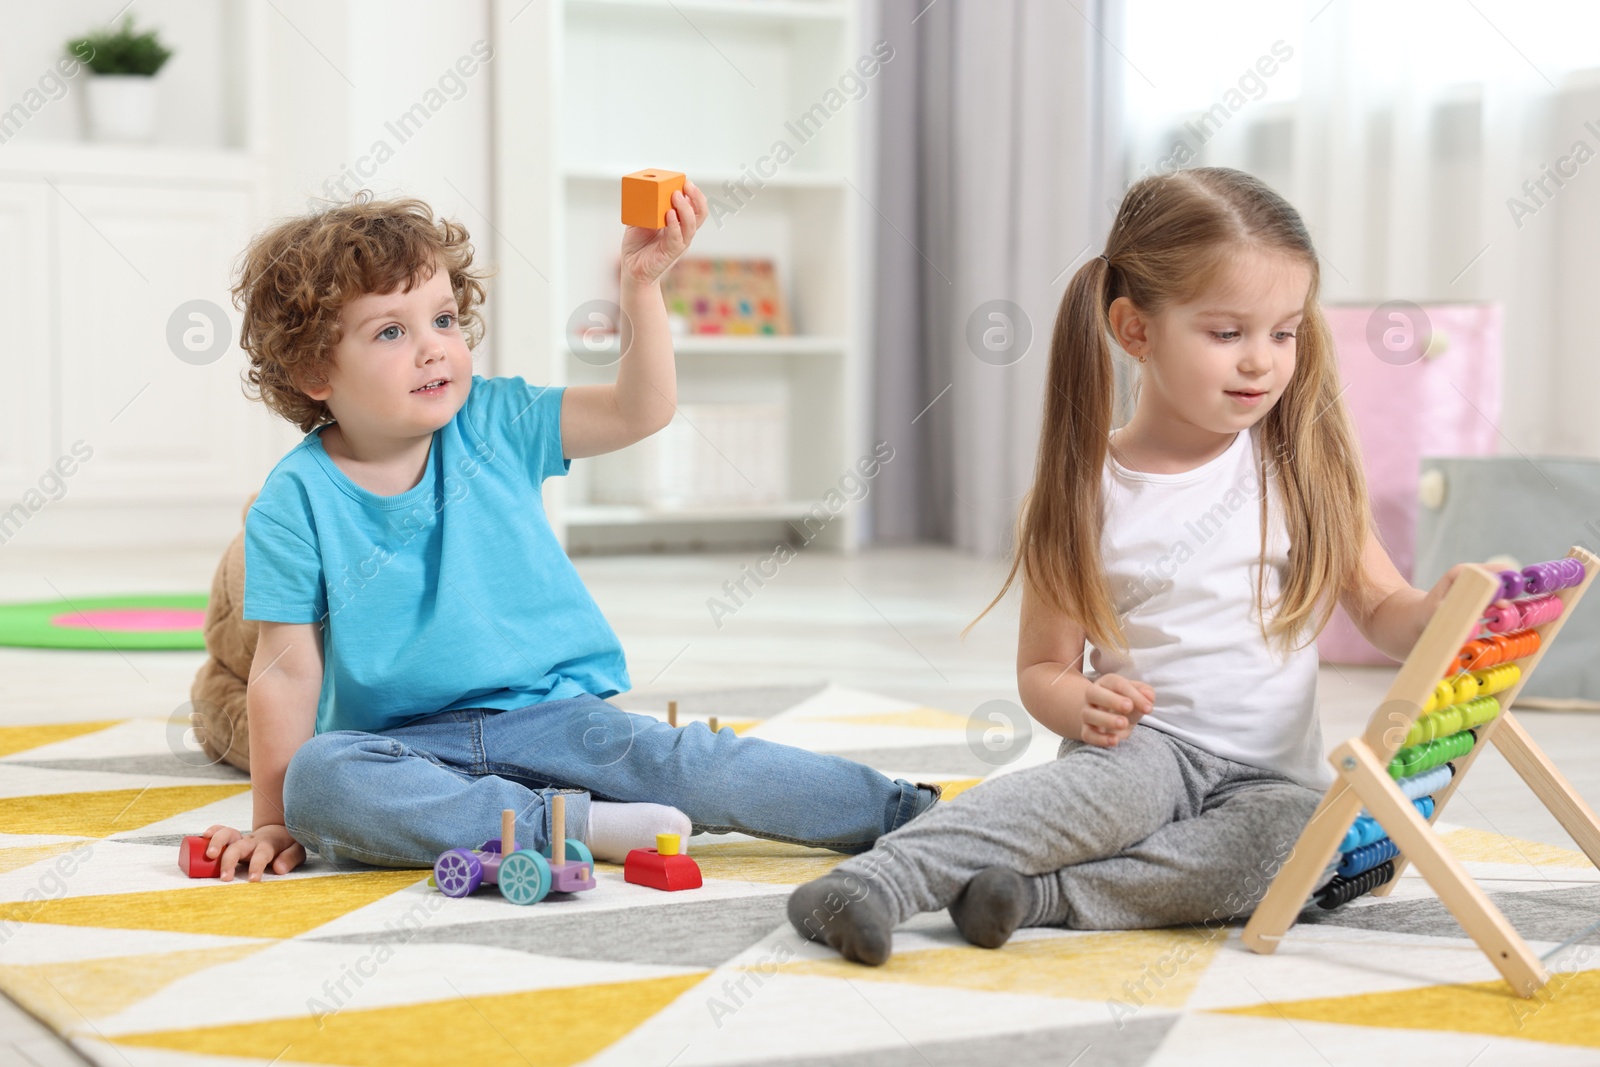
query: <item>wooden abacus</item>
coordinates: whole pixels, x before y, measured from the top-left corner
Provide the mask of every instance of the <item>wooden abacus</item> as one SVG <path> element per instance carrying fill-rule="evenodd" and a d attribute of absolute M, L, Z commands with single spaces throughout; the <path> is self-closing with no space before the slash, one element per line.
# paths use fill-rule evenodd
<path fill-rule="evenodd" d="M 1600 568 L 1600 558 L 1577 546 L 1563 559 L 1497 575 L 1475 565 L 1460 572 L 1363 733 L 1329 754 L 1337 776 L 1244 930 L 1243 942 L 1257 953 L 1272 953 L 1307 903 L 1333 855 L 1343 853 L 1339 875 L 1315 893 L 1319 905 L 1330 909 L 1367 892 L 1386 896 L 1410 861 L 1415 865 L 1449 911 L 1488 956 L 1518 996 L 1533 997 L 1551 977 L 1542 962 L 1440 840 L 1432 827 L 1488 742 L 1493 743 L 1594 864 L 1600 867 L 1600 819 L 1552 764 L 1508 710 Z"/>

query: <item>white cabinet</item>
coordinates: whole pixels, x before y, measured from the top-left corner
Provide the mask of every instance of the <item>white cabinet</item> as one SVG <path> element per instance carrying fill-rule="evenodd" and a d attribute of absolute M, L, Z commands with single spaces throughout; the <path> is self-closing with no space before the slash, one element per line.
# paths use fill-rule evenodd
<path fill-rule="evenodd" d="M 0 164 L 0 300 L 6 300 L 7 370 L 13 380 L 4 395 L 5 427 L 0 430 L 0 509 L 13 516 L 6 540 L 38 546 L 204 545 L 225 542 L 238 527 L 240 506 L 298 434 L 292 427 L 275 428 L 263 408 L 241 394 L 242 354 L 236 344 L 239 318 L 228 295 L 232 269 L 257 223 L 260 199 L 258 168 L 246 154 L 72 145 L 29 147 L 11 146 Z M 36 491 L 52 469 L 64 474 L 58 498 Z M 207 362 L 204 352 L 207 330 L 220 339 L 220 351 Z M 168 338 L 175 315 L 180 323 L 181 357 Z"/>
<path fill-rule="evenodd" d="M 7 509 L 20 497 L 23 486 L 37 479 L 58 453 L 52 435 L 54 403 L 54 362 L 50 347 L 56 315 L 50 301 L 51 281 L 48 229 L 49 189 L 41 184 L 0 180 L 0 309 L 4 354 L 0 359 L 7 381 L 0 393 L 0 511 Z M 7 535 L 0 524 L 0 538 Z"/>

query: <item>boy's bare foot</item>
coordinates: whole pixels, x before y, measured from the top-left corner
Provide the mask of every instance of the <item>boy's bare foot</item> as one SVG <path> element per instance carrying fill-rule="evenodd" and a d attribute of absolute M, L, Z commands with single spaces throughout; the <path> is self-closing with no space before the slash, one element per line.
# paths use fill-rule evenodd
<path fill-rule="evenodd" d="M 949 905 L 948 911 L 963 937 L 972 944 L 991 949 L 1001 947 L 1022 923 L 1032 903 L 1031 887 L 1025 878 L 1008 867 L 987 867 L 974 876 L 957 899 Z"/>
<path fill-rule="evenodd" d="M 893 921 L 882 893 L 866 880 L 853 875 L 834 873 L 797 887 L 789 899 L 787 913 L 793 927 L 808 939 L 822 941 L 850 960 L 872 966 L 882 965 L 891 956 Z"/>

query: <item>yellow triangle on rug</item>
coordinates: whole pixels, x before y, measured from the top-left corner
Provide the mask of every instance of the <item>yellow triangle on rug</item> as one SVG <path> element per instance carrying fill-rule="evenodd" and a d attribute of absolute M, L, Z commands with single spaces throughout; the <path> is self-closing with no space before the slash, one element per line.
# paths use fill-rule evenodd
<path fill-rule="evenodd" d="M 1589 970 L 1555 975 L 1545 989 L 1532 998 L 1517 997 L 1504 981 L 1443 985 L 1337 997 L 1271 1002 L 1258 1006 L 1216 1010 L 1222 1014 L 1325 1022 L 1416 1031 L 1456 1031 L 1566 1045 L 1600 1047 L 1600 971 Z"/>
<path fill-rule="evenodd" d="M 61 1033 L 84 1030 L 84 1023 L 112 1015 L 156 993 L 174 981 L 210 967 L 239 959 L 276 942 L 265 941 L 219 947 L 43 964 L 0 966 L 0 984 L 21 1006 Z"/>
<path fill-rule="evenodd" d="M 18 834 L 55 834 L 85 837 L 103 837 L 149 825 L 248 791 L 249 783 L 233 783 L 224 785 L 194 785 L 35 795 L 0 798 L 0 832 Z"/>
<path fill-rule="evenodd" d="M 79 839 L 46 844 L 0 848 L 0 873 L 16 870 L 86 845 L 85 839 Z"/>
<path fill-rule="evenodd" d="M 470 997 L 365 1010 L 328 1008 L 311 1015 L 244 1024 L 121 1035 L 111 1038 L 116 1044 L 206 1054 L 360 1067 L 437 1067 L 439 1063 L 529 1062 L 544 1067 L 566 1067 L 586 1060 L 624 1036 L 702 980 L 709 971 L 642 980 Z"/>
<path fill-rule="evenodd" d="M 107 720 L 58 724 L 31 725 L 0 727 L 0 757 L 7 756 L 20 752 L 99 731 L 119 724 L 122 720 Z"/>
<path fill-rule="evenodd" d="M 798 960 L 782 965 L 785 973 L 958 988 L 982 991 L 1123 1003 L 1131 1010 L 1151 1004 L 1170 1009 L 1184 1006 L 1225 937 L 1197 930 L 1167 930 L 1084 933 L 1013 941 L 997 951 L 972 947 L 922 949 L 897 953 L 882 967 L 865 967 L 840 959 Z"/>
<path fill-rule="evenodd" d="M 174 889 L 60 898 L 0 905 L 0 920 L 64 925 L 282 939 L 297 936 L 426 879 L 424 870 L 381 870 L 289 878 L 267 878 L 260 882 L 217 882 Z"/>

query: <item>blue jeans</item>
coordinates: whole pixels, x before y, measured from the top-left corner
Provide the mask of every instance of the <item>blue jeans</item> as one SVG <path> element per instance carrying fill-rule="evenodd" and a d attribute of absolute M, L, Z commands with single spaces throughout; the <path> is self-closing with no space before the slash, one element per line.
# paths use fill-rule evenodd
<path fill-rule="evenodd" d="M 885 775 L 851 760 L 739 735 L 727 727 L 714 734 L 697 722 L 677 729 L 653 717 L 625 712 L 591 694 L 509 710 L 467 709 L 439 713 L 384 732 L 332 731 L 315 735 L 296 752 L 287 769 L 283 792 L 286 827 L 299 843 L 325 858 L 392 867 L 431 866 L 440 853 L 452 847 L 474 848 L 499 835 L 501 810 L 514 809 L 518 844 L 542 849 L 552 838 L 548 797 L 566 792 L 566 837 L 586 841 L 590 800 L 668 804 L 686 813 L 697 832 L 733 832 L 856 854 L 932 805 L 936 791 Z"/>

